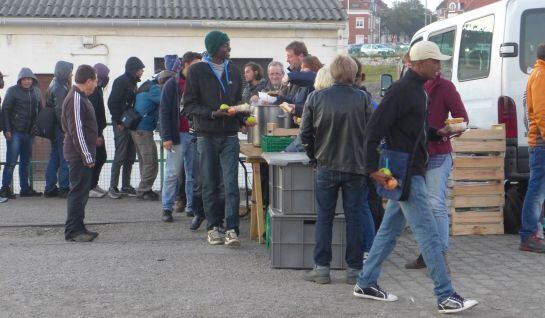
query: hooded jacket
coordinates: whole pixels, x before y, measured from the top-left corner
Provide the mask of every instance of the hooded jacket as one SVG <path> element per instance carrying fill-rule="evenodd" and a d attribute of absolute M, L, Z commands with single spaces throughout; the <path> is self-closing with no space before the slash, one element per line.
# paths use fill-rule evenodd
<path fill-rule="evenodd" d="M 22 68 L 17 79 L 17 84 L 9 88 L 6 93 L 2 106 L 3 111 L 4 129 L 5 132 L 15 132 L 30 133 L 33 124 L 42 105 L 41 100 L 41 92 L 38 86 L 38 81 L 36 77 L 29 68 Z M 28 89 L 26 89 L 21 86 L 21 78 L 32 78 L 34 84 Z"/>
<path fill-rule="evenodd" d="M 219 109 L 221 104 L 225 104 L 232 106 L 239 104 L 242 99 L 242 77 L 240 71 L 233 65 L 231 61 L 226 62 L 226 67 L 219 81 L 208 62 L 204 61 L 195 64 L 190 67 L 185 85 L 185 92 L 183 97 L 184 113 L 191 120 L 192 126 L 199 135 L 214 137 L 236 135 L 240 129 L 241 120 L 240 116 L 212 118 L 211 113 Z"/>
<path fill-rule="evenodd" d="M 526 88 L 526 102 L 529 124 L 528 139 L 528 143 L 530 147 L 542 146 L 545 145 L 545 60 L 538 59 L 536 62 L 535 67 L 529 77 Z"/>
<path fill-rule="evenodd" d="M 159 106 L 161 98 L 161 86 L 155 82 L 150 82 L 149 85 L 150 85 L 148 89 L 138 92 L 136 96 L 135 109 L 142 117 L 136 129 L 138 131 L 153 131 L 157 127 L 157 123 L 159 115 Z M 142 86 L 146 85 L 145 82 Z"/>
<path fill-rule="evenodd" d="M 125 73 L 114 80 L 108 102 L 108 106 L 112 119 L 112 123 L 121 124 L 121 118 L 124 111 L 131 107 L 134 107 L 135 97 L 136 96 L 137 84 L 140 80 L 135 75 L 136 71 L 145 67 L 141 60 L 136 57 L 132 57 L 127 60 L 125 67 Z"/>
<path fill-rule="evenodd" d="M 105 109 L 103 91 L 104 87 L 108 84 L 108 80 L 109 70 L 106 65 L 100 63 L 95 65 L 95 69 L 97 70 L 97 76 L 98 82 L 94 92 L 88 97 L 93 106 L 95 111 L 95 116 L 97 121 L 98 135 L 103 137 L 103 131 L 107 125 L 105 113 Z"/>
<path fill-rule="evenodd" d="M 181 81 L 185 82 L 185 77 L 181 74 L 178 75 L 169 79 L 165 84 L 162 91 L 159 109 L 160 127 L 160 134 L 163 141 L 171 141 L 176 145 L 181 143 L 179 134 L 180 130 L 180 102 L 184 92 Z"/>
<path fill-rule="evenodd" d="M 69 77 L 73 70 L 73 64 L 65 61 L 58 61 L 55 66 L 54 77 L 48 88 L 46 96 L 46 107 L 54 108 L 56 116 L 57 121 L 57 125 L 61 126 L 61 122 L 60 118 L 62 110 L 62 105 L 65 98 L 70 88 Z"/>

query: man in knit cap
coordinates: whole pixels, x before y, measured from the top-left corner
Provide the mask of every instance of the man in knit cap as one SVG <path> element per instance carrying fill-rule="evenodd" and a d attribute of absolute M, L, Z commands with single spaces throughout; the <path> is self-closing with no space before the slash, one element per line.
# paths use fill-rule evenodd
<path fill-rule="evenodd" d="M 130 57 L 125 64 L 125 73 L 114 80 L 108 102 L 108 107 L 111 113 L 115 144 L 115 152 L 111 172 L 109 195 L 111 199 L 119 199 L 124 194 L 131 196 L 136 196 L 136 191 L 130 184 L 131 171 L 136 157 L 136 149 L 128 129 L 122 125 L 122 115 L 129 108 L 134 107 L 137 85 L 143 74 L 145 65 L 138 57 Z M 121 166 L 123 166 L 122 183 L 121 192 L 118 188 L 119 177 Z"/>
<path fill-rule="evenodd" d="M 207 221 L 208 239 L 209 244 L 214 245 L 224 244 L 230 247 L 240 247 L 240 242 L 238 238 L 239 230 L 239 216 L 238 159 L 240 146 L 237 134 L 240 129 L 241 125 L 247 124 L 244 117 L 238 113 L 233 115 L 220 109 L 221 104 L 233 106 L 238 104 L 242 98 L 242 79 L 240 71 L 230 62 L 229 58 L 231 49 L 229 37 L 225 33 L 218 31 L 212 31 L 205 37 L 205 44 L 208 54 L 201 62 L 194 64 L 189 70 L 185 85 L 185 93 L 183 98 L 184 108 L 184 113 L 190 117 L 194 128 L 198 136 L 197 143 L 204 209 Z M 215 199 L 217 195 L 216 190 L 220 182 L 220 173 L 224 176 L 225 198 L 226 232 L 225 237 L 221 236 L 219 230 L 218 205 Z"/>
<path fill-rule="evenodd" d="M 92 94 L 88 97 L 94 108 L 98 131 L 98 136 L 96 147 L 96 161 L 93 170 L 91 189 L 89 193 L 89 197 L 94 198 L 99 198 L 104 197 L 107 191 L 101 188 L 98 184 L 99 179 L 102 168 L 107 159 L 106 147 L 103 132 L 106 126 L 106 121 L 104 100 L 103 91 L 109 81 L 109 68 L 105 65 L 101 63 L 94 64 L 97 76 L 97 86 Z"/>

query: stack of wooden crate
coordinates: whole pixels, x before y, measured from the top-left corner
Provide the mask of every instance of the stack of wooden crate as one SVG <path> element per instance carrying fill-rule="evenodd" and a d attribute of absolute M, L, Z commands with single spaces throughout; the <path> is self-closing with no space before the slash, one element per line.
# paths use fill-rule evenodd
<path fill-rule="evenodd" d="M 504 196 L 504 161 L 506 146 L 504 125 L 494 125 L 489 129 L 478 129 L 466 131 L 461 137 L 453 139 L 453 169 L 451 175 L 451 235 L 498 234 L 504 234 L 503 216 Z"/>

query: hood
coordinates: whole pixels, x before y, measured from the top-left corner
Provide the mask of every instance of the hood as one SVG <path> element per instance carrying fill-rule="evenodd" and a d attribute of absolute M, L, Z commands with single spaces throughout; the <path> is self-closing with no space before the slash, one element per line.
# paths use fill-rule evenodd
<path fill-rule="evenodd" d="M 109 74 L 110 70 L 106 65 L 101 63 L 98 63 L 94 65 L 95 71 L 96 69 L 97 79 L 98 81 L 97 86 L 104 88 L 108 83 L 109 79 Z"/>
<path fill-rule="evenodd" d="M 137 57 L 130 57 L 126 62 L 125 67 L 125 71 L 129 73 L 131 73 L 136 70 L 145 68 L 145 66 L 141 60 Z"/>
<path fill-rule="evenodd" d="M 24 67 L 20 70 L 20 71 L 17 78 L 17 84 L 20 85 L 20 80 L 23 78 L 32 78 L 34 83 L 33 84 L 33 85 L 37 85 L 38 84 L 38 80 L 30 68 Z"/>
<path fill-rule="evenodd" d="M 536 68 L 545 69 L 545 60 L 538 59 L 537 58 L 536 63 L 534 67 Z"/>
<path fill-rule="evenodd" d="M 54 77 L 59 81 L 63 83 L 67 83 L 69 74 L 72 73 L 73 69 L 73 63 L 68 62 L 64 61 L 58 61 L 55 66 Z"/>

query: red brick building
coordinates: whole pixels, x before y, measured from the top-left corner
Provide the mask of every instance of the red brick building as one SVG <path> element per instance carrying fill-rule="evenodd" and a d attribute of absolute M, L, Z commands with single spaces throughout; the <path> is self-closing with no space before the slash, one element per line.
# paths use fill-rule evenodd
<path fill-rule="evenodd" d="M 379 0 L 339 0 L 347 10 L 348 17 L 348 44 L 378 43 L 381 42 L 380 37 L 381 37 L 380 30 L 380 19 L 378 15 L 379 11 L 387 7 L 383 1 Z"/>
<path fill-rule="evenodd" d="M 447 19 L 447 18 L 455 16 L 464 12 L 472 10 L 498 1 L 499 0 L 443 0 L 436 9 L 436 13 L 439 20 Z"/>

